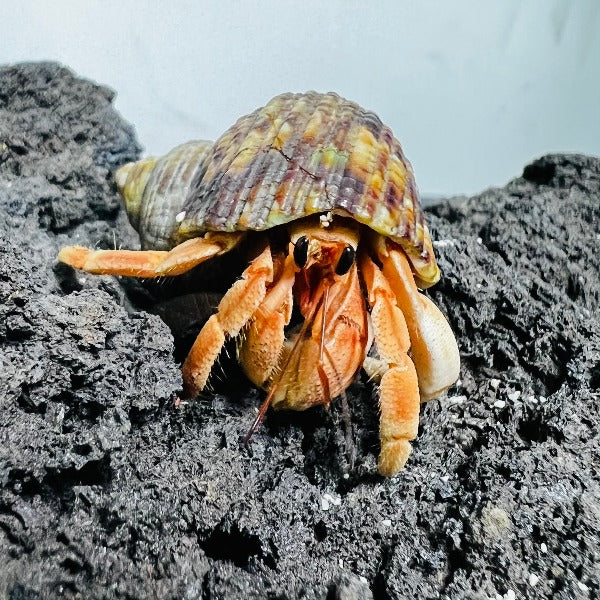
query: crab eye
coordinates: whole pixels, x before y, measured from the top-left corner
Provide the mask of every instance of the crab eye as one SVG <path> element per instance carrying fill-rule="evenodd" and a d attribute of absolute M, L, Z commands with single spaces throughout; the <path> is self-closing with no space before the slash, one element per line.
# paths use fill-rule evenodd
<path fill-rule="evenodd" d="M 296 242 L 294 246 L 293 256 L 296 264 L 299 268 L 303 268 L 306 265 L 308 257 L 309 240 L 308 240 L 307 236 L 301 236 Z"/>
<path fill-rule="evenodd" d="M 355 258 L 355 250 L 351 245 L 347 245 L 343 250 L 335 270 L 336 275 L 343 275 L 347 273 L 353 265 Z"/>

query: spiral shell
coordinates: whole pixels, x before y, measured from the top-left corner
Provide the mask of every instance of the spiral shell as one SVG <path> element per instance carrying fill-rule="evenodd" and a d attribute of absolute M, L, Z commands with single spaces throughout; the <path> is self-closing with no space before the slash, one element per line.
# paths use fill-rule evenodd
<path fill-rule="evenodd" d="M 140 235 L 142 249 L 168 250 L 182 241 L 178 233 L 184 203 L 188 197 L 191 185 L 212 146 L 212 142 L 204 141 L 191 141 L 176 147 L 164 156 L 159 158 L 153 157 L 126 164 L 117 171 L 115 178 L 120 193 L 124 200 L 126 209 L 130 222 Z"/>
<path fill-rule="evenodd" d="M 134 185 L 137 197 L 128 203 L 137 215 L 137 226 L 145 246 L 161 247 L 195 237 L 208 230 L 226 231 L 263 230 L 316 213 L 331 212 L 351 217 L 401 244 L 412 263 L 416 274 L 423 286 L 432 285 L 440 278 L 428 229 L 425 223 L 411 166 L 389 128 L 373 113 L 333 93 L 308 92 L 304 94 L 285 94 L 275 97 L 267 105 L 240 119 L 210 147 L 201 146 L 193 175 L 189 162 L 184 166 L 163 164 L 185 159 L 173 152 L 155 163 L 139 201 L 141 184 Z M 189 176 L 184 183 L 176 180 L 183 172 Z M 175 215 L 181 216 L 181 222 L 174 222 Z M 153 172 L 160 168 L 160 175 Z"/>

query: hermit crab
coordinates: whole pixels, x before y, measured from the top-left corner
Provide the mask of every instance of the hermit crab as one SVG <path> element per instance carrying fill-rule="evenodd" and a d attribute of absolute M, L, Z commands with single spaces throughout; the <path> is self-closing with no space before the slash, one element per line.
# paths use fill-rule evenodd
<path fill-rule="evenodd" d="M 198 141 L 181 145 L 162 158 L 148 158 L 120 167 L 115 178 L 131 222 L 140 235 L 143 250 L 95 250 L 72 246 L 61 249 L 58 260 L 90 273 L 152 278 L 179 275 L 253 237 L 254 252 L 240 278 L 226 292 L 217 309 L 202 328 L 182 367 L 186 393 L 194 397 L 204 388 L 227 337 L 239 337 L 238 359 L 251 382 L 269 391 L 250 432 L 258 426 L 268 407 L 303 410 L 341 396 L 362 367 L 379 387 L 380 439 L 379 473 L 390 477 L 403 468 L 418 430 L 420 402 L 437 397 L 457 380 L 459 369 L 458 347 L 450 326 L 438 308 L 418 290 L 435 284 L 440 276 L 411 168 L 391 130 L 374 114 L 331 92 L 278 95 L 263 107 L 241 118 L 214 143 Z M 292 320 L 294 306 L 300 318 Z"/>

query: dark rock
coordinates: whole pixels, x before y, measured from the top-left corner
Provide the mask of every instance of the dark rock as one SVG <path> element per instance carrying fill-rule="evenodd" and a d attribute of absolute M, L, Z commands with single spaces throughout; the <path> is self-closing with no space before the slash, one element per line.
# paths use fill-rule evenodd
<path fill-rule="evenodd" d="M 407 468 L 395 480 L 376 477 L 377 411 L 370 387 L 359 381 L 349 391 L 356 459 L 348 471 L 341 410 L 271 415 L 253 440 L 252 457 L 237 446 L 252 419 L 261 395 L 236 375 L 236 398 L 208 392 L 194 403 L 175 403 L 181 381 L 168 328 L 158 317 L 140 309 L 152 307 L 143 290 L 115 278 L 84 275 L 55 264 L 56 251 L 64 244 L 136 247 L 137 241 L 123 214 L 111 179 L 114 168 L 140 154 L 132 130 L 111 107 L 113 93 L 50 63 L 0 68 L 0 596 L 15 599 L 67 597 L 104 598 L 474 598 L 519 597 L 598 598 L 600 491 L 598 471 L 600 384 L 600 294 L 598 246 L 600 235 L 600 160 L 591 157 L 555 155 L 538 159 L 505 188 L 434 206 L 428 213 L 444 278 L 431 292 L 457 331 L 463 362 L 460 383 L 444 398 L 423 406 L 420 435 Z"/>

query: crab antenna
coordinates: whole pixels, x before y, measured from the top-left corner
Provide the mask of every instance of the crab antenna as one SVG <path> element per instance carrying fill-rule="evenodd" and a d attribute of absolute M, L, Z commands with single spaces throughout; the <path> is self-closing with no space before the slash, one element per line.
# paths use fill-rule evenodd
<path fill-rule="evenodd" d="M 249 430 L 242 440 L 242 445 L 247 446 L 251 438 L 262 422 L 283 377 L 294 356 L 300 347 L 300 343 L 304 338 L 308 329 L 313 323 L 317 313 L 322 303 L 323 298 L 327 295 L 331 282 L 324 280 L 318 289 L 312 302 L 307 316 L 300 330 L 292 348 L 287 357 L 275 381 L 270 388 L 266 398 L 261 405 L 257 414 Z"/>
<path fill-rule="evenodd" d="M 329 382 L 329 378 L 326 373 L 323 366 L 325 353 L 330 360 L 329 354 L 325 348 L 325 340 L 326 320 L 329 295 L 329 286 L 325 291 L 324 295 L 320 345 L 320 357 L 317 366 L 318 373 L 323 389 L 323 393 L 328 406 L 332 401 Z M 355 450 L 352 435 L 352 426 L 348 401 L 344 390 L 341 394 L 342 400 L 342 414 L 344 426 L 344 441 L 350 469 L 353 469 L 354 463 L 354 456 Z M 334 370 L 339 381 L 339 374 Z M 333 367 L 333 361 L 329 362 Z"/>
<path fill-rule="evenodd" d="M 347 396 L 344 390 L 341 395 L 342 401 L 342 417 L 345 433 L 345 440 L 344 438 L 346 452 L 350 470 L 354 469 L 354 463 L 356 451 L 353 438 L 351 414 Z"/>
<path fill-rule="evenodd" d="M 324 347 L 325 332 L 326 326 L 326 316 L 328 305 L 329 294 L 330 286 L 329 286 L 324 289 L 323 310 L 323 314 L 321 328 L 320 351 L 320 362 L 322 363 L 323 359 Z"/>
<path fill-rule="evenodd" d="M 329 382 L 327 375 L 323 367 L 324 347 L 325 341 L 326 319 L 330 287 L 329 286 L 325 288 L 323 302 L 323 308 L 321 328 L 320 350 L 319 361 L 317 365 L 317 371 L 320 379 L 327 405 L 329 405 L 331 401 L 331 396 Z"/>

